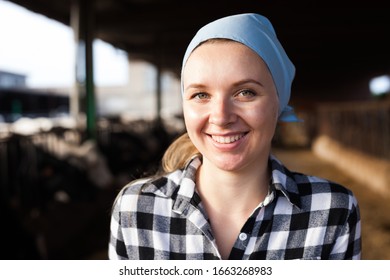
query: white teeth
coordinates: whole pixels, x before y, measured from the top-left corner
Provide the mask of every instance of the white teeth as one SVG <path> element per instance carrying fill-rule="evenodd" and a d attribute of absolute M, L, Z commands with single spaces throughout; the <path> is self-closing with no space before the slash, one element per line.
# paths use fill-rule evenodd
<path fill-rule="evenodd" d="M 218 136 L 212 135 L 212 139 L 217 142 L 219 143 L 226 144 L 232 143 L 239 140 L 240 139 L 245 135 L 243 134 L 238 134 L 240 135 L 228 136 Z"/>

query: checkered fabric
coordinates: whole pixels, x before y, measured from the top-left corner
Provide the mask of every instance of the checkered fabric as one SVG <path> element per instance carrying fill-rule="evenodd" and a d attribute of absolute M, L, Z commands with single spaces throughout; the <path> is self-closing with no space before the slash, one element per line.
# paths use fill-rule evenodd
<path fill-rule="evenodd" d="M 272 175 L 269 194 L 248 219 L 242 228 L 231 251 L 229 259 L 360 259 L 361 253 L 361 229 L 359 207 L 356 199 L 352 192 L 344 187 L 332 182 L 319 178 L 289 171 L 280 161 L 271 155 L 270 160 Z M 221 259 L 209 221 L 195 187 L 195 174 L 202 161 L 198 158 L 194 158 L 184 170 L 179 170 L 161 177 L 140 180 L 130 183 L 119 193 L 113 209 L 110 228 L 109 259 Z"/>

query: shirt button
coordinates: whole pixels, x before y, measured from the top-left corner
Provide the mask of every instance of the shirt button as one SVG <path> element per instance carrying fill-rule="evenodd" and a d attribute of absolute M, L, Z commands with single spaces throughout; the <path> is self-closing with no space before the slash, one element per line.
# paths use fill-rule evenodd
<path fill-rule="evenodd" d="M 245 233 L 241 233 L 239 234 L 239 238 L 241 241 L 245 241 L 247 238 L 247 234 Z"/>

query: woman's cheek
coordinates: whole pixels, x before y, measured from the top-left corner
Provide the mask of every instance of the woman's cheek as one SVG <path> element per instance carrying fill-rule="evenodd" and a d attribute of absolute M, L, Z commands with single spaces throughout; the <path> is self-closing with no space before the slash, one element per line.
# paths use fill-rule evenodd
<path fill-rule="evenodd" d="M 184 106 L 184 119 L 187 130 L 189 132 L 194 129 L 197 125 L 197 124 L 199 117 L 199 112 L 188 106 Z"/>
<path fill-rule="evenodd" d="M 188 105 L 184 105 L 183 109 L 184 113 L 184 117 L 189 120 L 196 121 L 200 120 L 204 117 L 207 110 L 205 105 L 191 104 L 186 104 Z"/>

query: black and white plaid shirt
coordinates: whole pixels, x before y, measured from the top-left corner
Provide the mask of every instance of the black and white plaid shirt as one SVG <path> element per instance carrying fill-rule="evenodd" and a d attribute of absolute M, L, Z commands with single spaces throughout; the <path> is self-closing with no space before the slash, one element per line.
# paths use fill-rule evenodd
<path fill-rule="evenodd" d="M 228 259 L 360 259 L 361 251 L 361 227 L 358 203 L 351 191 L 339 185 L 326 180 L 288 171 L 274 156 L 270 156 L 270 164 L 272 169 L 271 190 L 264 202 L 257 207 L 241 229 Z M 158 178 L 139 180 L 128 185 L 119 193 L 112 213 L 109 259 L 221 259 L 207 216 L 195 187 L 195 174 L 202 161 L 196 157 L 185 168 Z"/>

